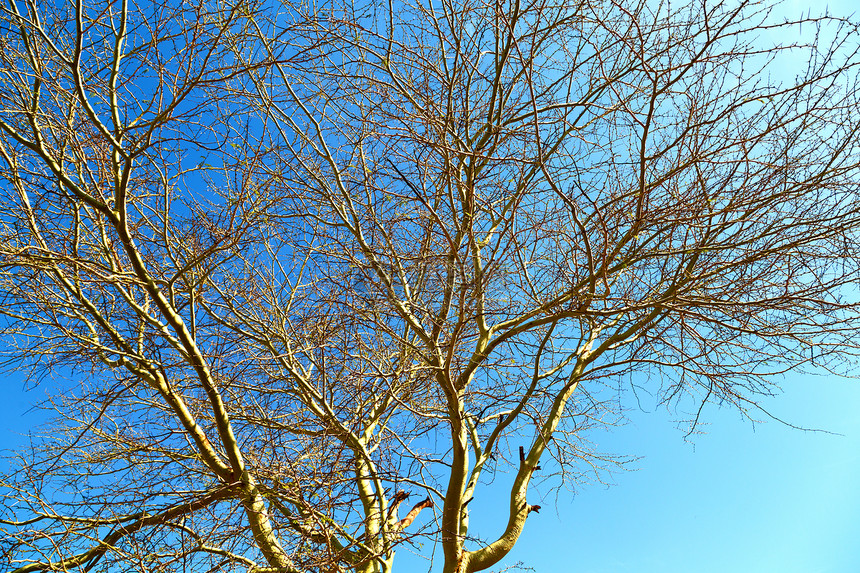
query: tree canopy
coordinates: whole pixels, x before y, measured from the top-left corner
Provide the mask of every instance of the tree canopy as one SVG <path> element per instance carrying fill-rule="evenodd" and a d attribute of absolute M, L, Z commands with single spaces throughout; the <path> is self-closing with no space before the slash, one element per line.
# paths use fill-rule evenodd
<path fill-rule="evenodd" d="M 766 2 L 477 1 L 272 3 L 253 0 L 54 2 L 8 1 L 0 17 L 0 304 L 3 364 L 37 382 L 52 374 L 54 421 L 2 478 L 1 550 L 12 571 L 111 571 L 392 572 L 398 545 L 422 543 L 434 550 L 432 570 L 461 573 L 490 569 L 508 554 L 538 507 L 529 486 L 538 477 L 552 487 L 581 484 L 624 462 L 591 446 L 590 430 L 621 422 L 628 397 L 640 388 L 686 417 L 693 432 L 707 403 L 728 403 L 755 419 L 787 370 L 845 365 L 857 352 L 860 208 L 857 22 L 830 16 L 777 20 Z M 469 530 L 469 504 L 492 480 L 505 486 L 508 522 L 498 533 Z"/>

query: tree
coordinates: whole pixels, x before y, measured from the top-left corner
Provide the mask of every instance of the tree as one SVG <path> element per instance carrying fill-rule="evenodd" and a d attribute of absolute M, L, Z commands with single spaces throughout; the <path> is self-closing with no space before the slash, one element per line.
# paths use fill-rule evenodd
<path fill-rule="evenodd" d="M 2 160 L 2 304 L 5 366 L 39 381 L 53 372 L 68 382 L 51 382 L 57 419 L 3 479 L 2 549 L 12 571 L 107 570 L 391 571 L 397 546 L 425 541 L 441 549 L 433 568 L 451 573 L 487 570 L 508 554 L 537 506 L 528 489 L 537 472 L 551 486 L 581 483 L 624 461 L 591 449 L 587 430 L 617 421 L 635 385 L 689 416 L 689 432 L 709 402 L 730 403 L 752 418 L 765 411 L 759 401 L 777 389 L 780 374 L 812 364 L 836 369 L 856 351 L 859 217 L 856 23 L 831 16 L 776 23 L 767 5 L 752 3 L 476 2 L 283 4 L 212 2 L 39 3 L 29 0 L 3 8 L 0 149 Z M 508 489 L 509 523 L 489 538 L 469 530 L 469 504 L 493 475 Z M 800 65 L 795 78 L 780 80 L 767 73 L 785 59 Z"/>

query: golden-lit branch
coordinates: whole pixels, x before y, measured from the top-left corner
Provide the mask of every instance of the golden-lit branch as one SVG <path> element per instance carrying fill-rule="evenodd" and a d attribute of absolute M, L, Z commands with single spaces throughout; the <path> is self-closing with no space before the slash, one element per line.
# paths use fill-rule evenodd
<path fill-rule="evenodd" d="M 625 462 L 593 448 L 594 431 L 619 422 L 632 385 L 641 384 L 695 427 L 712 402 L 731 403 L 751 418 L 763 410 L 782 373 L 812 366 L 837 370 L 857 353 L 860 132 L 855 21 L 827 16 L 784 21 L 766 3 L 660 4 L 497 2 L 363 4 L 217 3 L 38 3 L 9 1 L 0 14 L 0 309 L 5 369 L 44 383 L 57 417 L 3 477 L 2 550 L 13 571 L 117 569 L 392 573 L 398 548 L 413 543 L 443 573 L 486 571 L 510 554 L 545 488 L 597 479 Z M 491 479 L 506 487 L 507 524 L 480 532 L 469 518 L 492 498 Z M 771 72 L 784 58 L 799 70 L 788 79 Z M 422 499 L 400 517 L 408 491 Z"/>

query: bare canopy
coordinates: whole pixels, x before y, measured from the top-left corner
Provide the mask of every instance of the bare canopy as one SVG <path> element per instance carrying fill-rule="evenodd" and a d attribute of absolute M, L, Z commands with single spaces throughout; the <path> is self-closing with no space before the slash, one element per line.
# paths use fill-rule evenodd
<path fill-rule="evenodd" d="M 771 16 L 766 2 L 477 1 L 273 3 L 254 0 L 47 2 L 7 0 L 0 17 L 0 323 L 5 369 L 45 383 L 56 418 L 1 478 L 0 550 L 11 571 L 111 571 L 392 572 L 396 547 L 423 542 L 432 570 L 461 573 L 490 569 L 508 554 L 539 505 L 530 484 L 538 474 L 551 488 L 597 477 L 620 461 L 591 448 L 588 430 L 616 422 L 634 383 L 687 416 L 691 431 L 709 402 L 729 403 L 754 418 L 784 372 L 811 364 L 835 369 L 856 351 L 860 209 L 857 23 L 829 16 L 786 23 Z M 508 522 L 496 532 L 469 529 L 470 501 L 485 493 L 490 475 L 505 488 Z"/>

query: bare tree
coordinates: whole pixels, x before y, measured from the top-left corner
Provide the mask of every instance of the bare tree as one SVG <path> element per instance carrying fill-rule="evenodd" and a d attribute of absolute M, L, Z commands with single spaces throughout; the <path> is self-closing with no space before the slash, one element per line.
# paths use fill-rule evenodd
<path fill-rule="evenodd" d="M 528 491 L 537 469 L 550 486 L 582 483 L 621 462 L 589 447 L 589 429 L 616 422 L 634 382 L 688 415 L 691 432 L 708 402 L 727 402 L 754 418 L 784 372 L 811 364 L 835 369 L 857 350 L 858 155 L 857 24 L 831 16 L 776 23 L 766 3 L 476 2 L 281 4 L 228 2 L 177 3 L 9 1 L 3 8 L 0 95 L 0 155 L 3 159 L 0 252 L 5 366 L 38 381 L 50 374 L 56 420 L 3 478 L 2 552 L 12 571 L 392 571 L 396 546 L 421 540 L 441 549 L 432 567 L 449 573 L 488 570 L 509 553 L 536 506 Z M 493 475 L 509 490 L 509 523 L 495 538 L 469 530 L 469 504 Z M 787 80 L 768 75 L 779 61 L 792 61 L 798 73 Z"/>

